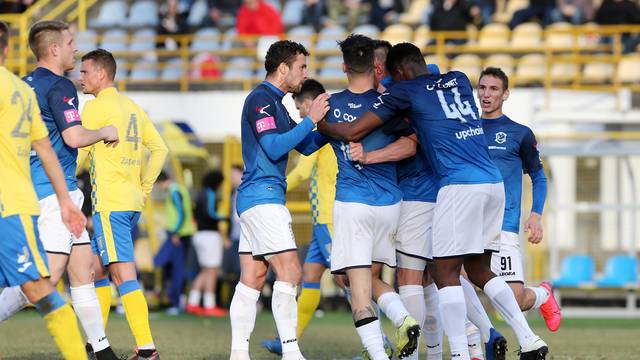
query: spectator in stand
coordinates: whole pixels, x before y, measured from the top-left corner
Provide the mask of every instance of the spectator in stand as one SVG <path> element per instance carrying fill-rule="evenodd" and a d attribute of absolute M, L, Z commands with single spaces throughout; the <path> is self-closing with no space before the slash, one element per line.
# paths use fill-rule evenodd
<path fill-rule="evenodd" d="M 243 4 L 238 11 L 236 23 L 237 35 L 280 35 L 284 33 L 284 28 L 280 14 L 277 9 L 270 4 L 263 0 L 244 0 Z"/>
<path fill-rule="evenodd" d="M 237 13 L 242 4 L 242 0 L 207 0 L 208 8 L 208 18 L 205 22 L 204 26 L 216 26 L 225 27 L 234 25 Z"/>
<path fill-rule="evenodd" d="M 188 13 L 179 11 L 179 4 L 178 0 L 168 0 L 160 7 L 160 22 L 158 26 L 157 33 L 159 35 L 173 35 L 188 33 L 188 28 L 186 20 Z M 159 47 L 163 47 L 169 50 L 175 50 L 178 46 L 177 42 L 169 37 L 159 44 Z"/>
<path fill-rule="evenodd" d="M 8 0 L 4 1 L 0 1 L 0 13 L 20 13 L 24 12 L 27 8 L 35 2 L 35 0 Z"/>
<path fill-rule="evenodd" d="M 604 0 L 595 15 L 595 22 L 601 25 L 631 25 L 640 24 L 640 9 L 637 4 L 629 0 Z M 622 40 L 624 47 L 623 52 L 626 53 L 634 52 L 640 41 L 640 34 L 631 34 L 627 33 L 622 35 Z M 608 43 L 612 42 L 611 38 L 604 38 L 603 42 Z"/>
<path fill-rule="evenodd" d="M 241 181 L 243 173 L 243 167 L 240 165 L 234 165 L 232 168 L 230 177 L 232 189 L 230 209 L 229 212 L 229 232 L 228 239 L 225 239 L 225 251 L 223 257 L 223 267 L 226 278 L 233 278 L 237 281 L 240 275 L 239 245 L 240 233 L 240 228 L 239 217 L 236 210 L 236 202 L 237 188 Z M 232 289 L 236 288 L 232 285 Z"/>
<path fill-rule="evenodd" d="M 368 0 L 371 7 L 369 15 L 369 23 L 377 26 L 380 30 L 384 30 L 387 26 L 398 22 L 399 14 L 404 11 L 403 1 L 399 0 Z"/>
<path fill-rule="evenodd" d="M 471 5 L 465 0 L 436 0 L 433 4 L 433 10 L 430 16 L 430 26 L 432 31 L 466 31 L 468 25 L 473 23 L 475 20 L 480 21 L 480 8 L 476 5 Z M 466 39 L 451 39 L 447 43 L 458 44 L 466 43 Z"/>
<path fill-rule="evenodd" d="M 515 12 L 509 25 L 511 29 L 522 23 L 530 21 L 535 18 L 538 18 L 541 22 L 542 26 L 544 27 L 554 22 L 554 14 L 557 12 L 555 0 L 530 0 L 528 7 Z"/>
<path fill-rule="evenodd" d="M 305 4 L 303 11 L 302 24 L 311 25 L 317 33 L 322 29 L 324 16 L 325 14 L 326 0 L 304 0 Z"/>
<path fill-rule="evenodd" d="M 203 179 L 203 188 L 197 199 L 194 213 L 197 226 L 197 231 L 193 238 L 193 243 L 200 267 L 200 271 L 194 280 L 189 295 L 186 311 L 197 315 L 219 317 L 227 315 L 227 311 L 217 306 L 215 296 L 219 270 L 222 260 L 223 245 L 221 236 L 218 230 L 218 222 L 223 219 L 217 213 L 217 194 L 224 177 L 219 171 L 213 171 L 206 174 Z M 199 306 L 202 300 L 204 306 Z"/>
<path fill-rule="evenodd" d="M 360 0 L 328 0 L 328 8 L 329 16 L 334 25 L 341 25 L 343 16 L 347 16 L 347 30 L 350 31 L 358 24 L 358 20 L 360 16 L 368 13 L 370 9 L 369 5 L 364 3 Z"/>
<path fill-rule="evenodd" d="M 553 19 L 555 21 L 569 22 L 575 25 L 580 25 L 593 20 L 594 16 L 594 11 L 593 0 L 557 0 L 557 7 Z"/>

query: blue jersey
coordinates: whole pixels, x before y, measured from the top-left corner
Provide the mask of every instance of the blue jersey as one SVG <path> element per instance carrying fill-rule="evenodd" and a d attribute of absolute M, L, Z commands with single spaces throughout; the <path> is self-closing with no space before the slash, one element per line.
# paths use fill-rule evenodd
<path fill-rule="evenodd" d="M 61 165 L 69 191 L 77 189 L 76 171 L 77 155 L 77 149 L 71 147 L 66 144 L 62 136 L 63 131 L 73 126 L 81 125 L 80 115 L 78 111 L 78 97 L 77 92 L 72 82 L 64 77 L 55 74 L 47 69 L 39 67 L 24 78 L 28 85 L 35 91 L 42 118 L 49 132 L 49 139 Z M 32 181 L 39 199 L 56 194 L 38 156 L 33 151 L 30 160 Z"/>
<path fill-rule="evenodd" d="M 353 202 L 376 206 L 385 206 L 394 204 L 402 200 L 402 193 L 397 184 L 396 164 L 391 162 L 365 165 L 352 161 L 349 155 L 349 144 L 331 138 L 329 141 L 335 151 L 338 162 L 338 173 L 336 181 L 336 201 Z M 374 89 L 361 94 L 355 94 L 348 90 L 332 94 L 329 100 L 330 109 L 326 117 L 327 122 L 350 122 L 355 120 L 369 109 L 379 95 Z M 380 149 L 395 141 L 395 136 L 387 132 L 382 127 L 372 132 L 361 140 L 361 144 L 366 152 Z"/>
<path fill-rule="evenodd" d="M 456 70 L 443 75 L 423 75 L 407 81 L 403 81 L 393 85 L 379 98 L 370 110 L 385 122 L 400 113 L 411 119 L 411 123 L 417 133 L 422 149 L 439 179 L 441 187 L 451 184 L 469 184 L 500 183 L 502 179 L 499 171 L 491 159 L 486 146 L 482 125 L 474 99 L 471 85 L 466 75 Z"/>
<path fill-rule="evenodd" d="M 397 174 L 399 186 L 403 193 L 403 201 L 410 201 L 436 202 L 437 194 L 439 187 L 439 180 L 418 144 L 416 151 L 416 155 L 397 162 Z M 415 133 L 408 119 L 397 118 L 396 120 L 386 123 L 391 125 L 391 130 L 397 137 L 408 136 Z"/>
<path fill-rule="evenodd" d="M 241 129 L 242 152 L 245 168 L 242 179 L 237 191 L 236 207 L 238 215 L 256 205 L 265 204 L 284 204 L 286 190 L 285 171 L 288 160 L 288 152 L 275 160 L 270 159 L 260 142 L 263 137 L 272 134 L 281 134 L 287 132 L 296 126 L 309 126 L 309 133 L 313 128 L 313 123 L 308 119 L 297 125 L 290 117 L 282 101 L 285 94 L 273 85 L 265 81 L 255 88 L 246 98 L 242 112 Z"/>
<path fill-rule="evenodd" d="M 522 176 L 523 172 L 530 174 L 542 169 L 542 165 L 537 147 L 536 139 L 532 131 L 528 127 L 515 122 L 504 115 L 496 119 L 483 119 L 483 125 L 489 152 L 494 162 L 500 170 L 504 181 L 505 195 L 505 210 L 502 230 L 518 233 L 519 229 L 521 210 Z"/>

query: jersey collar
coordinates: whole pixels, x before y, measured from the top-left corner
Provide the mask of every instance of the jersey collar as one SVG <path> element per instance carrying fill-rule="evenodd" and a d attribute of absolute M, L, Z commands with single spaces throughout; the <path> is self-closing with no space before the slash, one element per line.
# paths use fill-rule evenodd
<path fill-rule="evenodd" d="M 118 92 L 116 88 L 114 87 L 109 87 L 102 90 L 97 94 L 96 98 L 99 97 L 117 94 Z"/>
<path fill-rule="evenodd" d="M 285 93 L 271 83 L 265 80 L 262 83 L 278 95 L 281 100 L 284 97 Z"/>

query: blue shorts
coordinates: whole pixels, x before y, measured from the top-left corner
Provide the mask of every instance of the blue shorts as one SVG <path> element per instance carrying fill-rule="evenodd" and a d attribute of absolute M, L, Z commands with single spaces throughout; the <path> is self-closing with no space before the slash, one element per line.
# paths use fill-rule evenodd
<path fill-rule="evenodd" d="M 332 241 L 330 225 L 324 224 L 313 225 L 312 232 L 312 239 L 305 259 L 305 263 L 318 263 L 323 265 L 328 268 L 330 268 L 330 261 L 331 245 Z"/>
<path fill-rule="evenodd" d="M 118 211 L 108 212 L 97 212 L 92 216 L 94 227 L 94 236 L 92 242 L 92 246 L 94 250 L 101 258 L 103 265 L 107 266 L 112 263 L 121 262 L 134 262 L 134 247 L 133 243 L 132 230 L 136 225 L 140 217 L 140 212 L 132 211 Z"/>
<path fill-rule="evenodd" d="M 37 216 L 23 215 L 13 215 L 6 217 L 0 217 L 0 287 L 5 287 L 18 286 L 30 281 L 35 281 L 41 278 L 49 276 L 46 254 L 43 246 L 39 238 L 37 223 Z"/>

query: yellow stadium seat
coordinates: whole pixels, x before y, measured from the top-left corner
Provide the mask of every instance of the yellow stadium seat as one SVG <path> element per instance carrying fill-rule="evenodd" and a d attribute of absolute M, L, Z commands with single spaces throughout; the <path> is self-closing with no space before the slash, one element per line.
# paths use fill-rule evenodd
<path fill-rule="evenodd" d="M 514 60 L 512 56 L 508 54 L 495 54 L 486 58 L 484 62 L 484 67 L 495 67 L 499 68 L 504 71 L 506 75 L 510 77 L 513 73 L 514 69 Z"/>
<path fill-rule="evenodd" d="M 463 54 L 459 55 L 452 59 L 450 66 L 450 70 L 456 70 L 465 73 L 472 83 L 476 84 L 482 69 L 482 62 L 479 56 L 472 54 Z"/>
<path fill-rule="evenodd" d="M 617 70 L 617 74 L 620 82 L 625 83 L 640 83 L 640 56 L 639 54 L 624 56 L 618 64 Z"/>
<path fill-rule="evenodd" d="M 516 48 L 522 48 L 535 47 L 541 45 L 542 41 L 542 37 L 543 31 L 539 23 L 529 22 L 518 25 L 512 32 L 511 45 Z"/>
<path fill-rule="evenodd" d="M 545 60 L 543 54 L 527 54 L 520 59 L 517 66 L 515 76 L 515 81 L 519 84 L 525 84 L 540 83 L 544 80 L 545 74 Z"/>
<path fill-rule="evenodd" d="M 572 82 L 577 74 L 579 70 L 578 65 L 574 63 L 559 62 L 552 64 L 551 69 L 551 78 L 552 82 L 560 84 Z"/>
<path fill-rule="evenodd" d="M 554 49 L 568 49 L 572 47 L 574 43 L 574 37 L 572 33 L 566 30 L 572 29 L 572 25 L 568 23 L 555 23 L 548 26 L 546 30 L 545 45 L 550 47 Z"/>
<path fill-rule="evenodd" d="M 449 60 L 445 57 L 427 56 L 424 57 L 426 63 L 428 64 L 433 63 L 437 65 L 439 69 L 441 74 L 443 74 L 447 72 L 449 68 L 448 67 Z"/>
<path fill-rule="evenodd" d="M 399 16 L 399 22 L 405 24 L 412 25 L 416 25 L 421 23 L 427 9 L 430 4 L 430 0 L 414 0 L 410 2 L 409 7 L 406 12 Z"/>
<path fill-rule="evenodd" d="M 411 42 L 413 37 L 413 31 L 411 27 L 405 24 L 394 24 L 387 27 L 383 32 L 381 36 L 381 39 L 388 41 L 393 45 L 403 42 Z"/>
<path fill-rule="evenodd" d="M 615 67 L 612 63 L 602 62 L 591 62 L 586 64 L 585 65 L 583 71 L 583 82 L 592 84 L 612 82 L 615 71 Z"/>
<path fill-rule="evenodd" d="M 480 30 L 479 34 L 478 45 L 485 47 L 503 47 L 508 45 L 511 31 L 507 25 L 499 23 L 493 23 L 485 26 Z"/>
<path fill-rule="evenodd" d="M 506 6 L 504 10 L 500 12 L 496 12 L 493 16 L 494 22 L 506 23 L 510 22 L 512 18 L 514 13 L 519 10 L 529 7 L 529 0 L 506 0 Z"/>
<path fill-rule="evenodd" d="M 430 28 L 426 25 L 422 25 L 415 30 L 414 35 L 413 43 L 417 46 L 421 48 L 424 46 L 428 45 L 429 42 L 431 38 L 430 33 Z"/>

